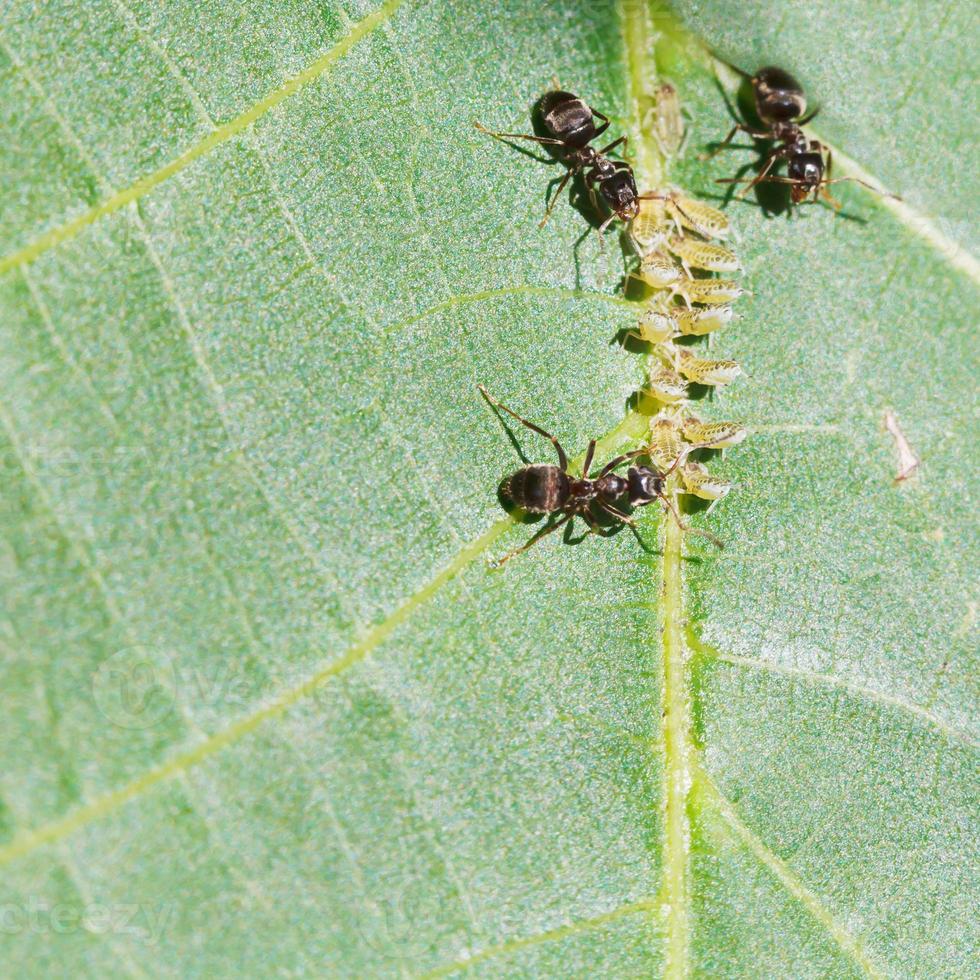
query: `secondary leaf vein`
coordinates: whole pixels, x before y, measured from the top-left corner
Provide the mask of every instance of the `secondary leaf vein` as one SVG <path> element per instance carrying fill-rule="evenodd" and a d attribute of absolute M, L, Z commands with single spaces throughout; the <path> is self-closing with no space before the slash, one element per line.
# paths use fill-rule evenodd
<path fill-rule="evenodd" d="M 278 105 L 324 73 L 359 41 L 393 16 L 405 0 L 387 0 L 381 6 L 356 23 L 344 37 L 315 61 L 233 119 L 215 128 L 206 136 L 173 160 L 64 224 L 50 230 L 22 248 L 0 259 L 0 274 L 22 264 L 32 262 L 48 250 L 72 238 L 99 219 L 143 197 L 156 187 L 247 128 Z"/>

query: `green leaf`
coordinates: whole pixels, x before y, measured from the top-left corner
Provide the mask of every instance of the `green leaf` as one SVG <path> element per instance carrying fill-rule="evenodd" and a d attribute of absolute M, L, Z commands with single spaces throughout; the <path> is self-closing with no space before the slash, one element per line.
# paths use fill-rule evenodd
<path fill-rule="evenodd" d="M 381 5 L 108 3 L 9 3 L 0 17 L 1 155 L 0 314 L 0 660 L 6 709 L 0 722 L 0 946 L 11 975 L 472 975 L 968 976 L 976 943 L 976 534 L 972 508 L 977 264 L 968 252 L 977 182 L 964 162 L 976 109 L 967 56 L 968 8 L 944 7 L 934 22 L 913 5 L 805 4 L 679 3 L 685 28 L 632 2 Z M 751 424 L 753 436 L 712 465 L 739 487 L 710 514 L 688 517 L 729 543 L 723 552 L 646 512 L 639 532 L 567 546 L 551 538 L 495 573 L 485 563 L 534 533 L 501 512 L 494 490 L 518 461 L 497 419 L 474 391 L 478 382 L 578 452 L 599 434 L 604 459 L 643 436 L 645 417 L 627 408 L 645 365 L 613 340 L 637 315 L 622 297 L 623 256 L 612 234 L 602 249 L 577 210 L 564 206 L 538 231 L 550 169 L 475 131 L 471 122 L 523 131 L 531 103 L 558 78 L 628 130 L 643 185 L 662 165 L 642 120 L 659 79 L 673 80 L 690 115 L 690 143 L 668 177 L 706 200 L 750 153 L 697 157 L 731 122 L 700 37 L 744 69 L 775 61 L 796 72 L 822 107 L 815 132 L 904 201 L 837 184 L 843 214 L 812 205 L 769 217 L 751 200 L 729 206 L 751 296 L 713 347 L 749 372 L 704 411 Z M 882 422 L 889 409 L 923 463 L 914 478 L 896 484 L 897 446 Z M 547 461 L 551 447 L 519 432 L 526 453 Z"/>

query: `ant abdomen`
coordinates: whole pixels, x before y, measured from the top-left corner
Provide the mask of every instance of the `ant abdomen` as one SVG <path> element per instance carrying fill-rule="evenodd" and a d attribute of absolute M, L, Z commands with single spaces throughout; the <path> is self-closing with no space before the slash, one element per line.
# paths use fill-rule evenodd
<path fill-rule="evenodd" d="M 801 118 L 806 110 L 806 99 L 802 86 L 789 72 L 774 66 L 769 66 L 760 70 L 752 79 L 757 111 L 761 121 L 768 123 L 787 122 Z"/>
<path fill-rule="evenodd" d="M 545 94 L 539 101 L 539 109 L 542 120 L 550 135 L 561 140 L 569 147 L 580 149 L 586 146 L 596 135 L 596 128 L 592 109 L 585 101 L 571 93 L 563 91 L 552 91 Z"/>
<path fill-rule="evenodd" d="M 546 464 L 532 464 L 517 471 L 506 481 L 502 489 L 503 494 L 517 506 L 530 513 L 544 514 L 559 511 L 568 498 L 570 491 L 570 478 L 557 466 Z"/>

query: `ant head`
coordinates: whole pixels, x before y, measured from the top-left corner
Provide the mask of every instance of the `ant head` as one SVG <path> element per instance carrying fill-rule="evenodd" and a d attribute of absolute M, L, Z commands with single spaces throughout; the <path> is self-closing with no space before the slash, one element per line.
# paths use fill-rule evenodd
<path fill-rule="evenodd" d="M 610 501 L 612 501 L 624 495 L 627 491 L 629 487 L 627 479 L 615 473 L 610 473 L 599 478 L 596 482 L 600 496 Z"/>
<path fill-rule="evenodd" d="M 657 470 L 647 466 L 634 466 L 629 468 L 627 476 L 629 488 L 629 497 L 631 506 L 644 506 L 663 496 L 665 483 L 663 474 Z"/>
<path fill-rule="evenodd" d="M 609 177 L 602 179 L 599 185 L 599 190 L 603 198 L 609 207 L 621 220 L 628 221 L 637 217 L 639 213 L 638 193 L 634 177 L 629 169 L 623 168 L 614 171 Z"/>
<path fill-rule="evenodd" d="M 824 174 L 824 163 L 822 155 L 818 152 L 808 152 L 793 155 L 789 160 L 787 166 L 787 176 L 795 182 L 791 187 L 791 196 L 794 203 L 799 203 L 806 198 L 810 192 L 821 184 Z"/>

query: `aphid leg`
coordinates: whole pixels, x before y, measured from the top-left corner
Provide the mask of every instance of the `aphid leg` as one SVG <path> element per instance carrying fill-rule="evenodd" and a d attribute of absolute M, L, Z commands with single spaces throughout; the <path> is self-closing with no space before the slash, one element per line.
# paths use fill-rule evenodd
<path fill-rule="evenodd" d="M 683 209 L 673 194 L 667 194 L 666 198 L 674 209 L 688 221 L 693 229 L 699 234 L 706 238 L 710 238 L 714 237 Z M 684 226 L 675 214 L 673 218 L 678 235 L 684 237 Z"/>
<path fill-rule="evenodd" d="M 503 140 L 510 139 L 522 139 L 535 142 L 541 144 L 549 145 L 566 146 L 566 142 L 560 139 L 541 137 L 535 135 L 529 134 L 507 133 L 503 132 L 491 131 L 478 122 L 474 122 L 474 126 L 480 131 L 497 139 Z"/>
<path fill-rule="evenodd" d="M 574 517 L 574 514 L 567 514 L 556 522 L 550 524 L 541 529 L 524 544 L 512 550 L 500 558 L 490 562 L 491 567 L 495 568 L 499 568 L 516 555 L 526 551 L 545 537 L 564 525 Z"/>
<path fill-rule="evenodd" d="M 570 178 L 573 172 L 570 168 L 562 178 L 555 192 L 547 206 L 545 214 L 543 218 L 539 223 L 538 227 L 543 228 L 549 219 L 553 209 Z"/>
<path fill-rule="evenodd" d="M 559 460 L 559 465 L 562 471 L 567 472 L 568 460 L 565 452 L 556 437 L 522 417 L 502 403 L 490 396 L 483 385 L 479 383 L 478 388 L 486 400 L 493 406 L 503 410 L 534 432 L 551 441 L 557 452 Z"/>
<path fill-rule="evenodd" d="M 591 439 L 588 445 L 583 464 L 582 473 L 582 479 L 587 479 L 589 474 L 589 470 L 594 456 L 597 439 Z"/>

